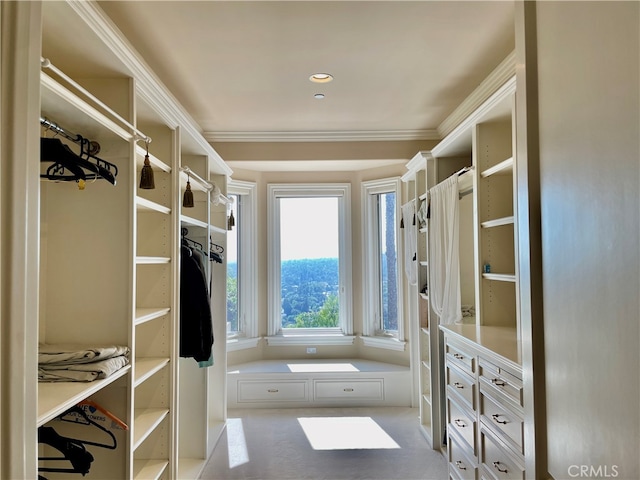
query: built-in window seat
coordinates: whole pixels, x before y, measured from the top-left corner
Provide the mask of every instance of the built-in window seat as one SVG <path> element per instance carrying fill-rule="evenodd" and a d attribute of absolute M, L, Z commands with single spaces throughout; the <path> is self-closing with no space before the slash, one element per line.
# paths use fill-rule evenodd
<path fill-rule="evenodd" d="M 228 367 L 228 408 L 271 408 L 317 406 L 402 406 L 406 407 L 411 405 L 411 377 L 409 367 L 360 359 L 316 359 L 312 360 L 265 360 L 235 365 Z"/>

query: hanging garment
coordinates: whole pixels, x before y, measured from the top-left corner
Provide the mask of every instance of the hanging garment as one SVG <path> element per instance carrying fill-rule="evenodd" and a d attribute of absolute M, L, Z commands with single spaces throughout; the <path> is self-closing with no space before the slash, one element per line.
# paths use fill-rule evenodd
<path fill-rule="evenodd" d="M 416 285 L 418 280 L 417 277 L 418 272 L 417 265 L 417 229 L 415 213 L 415 205 L 414 201 L 410 201 L 402 206 L 402 222 L 404 230 L 404 257 L 405 271 L 409 284 Z"/>
<path fill-rule="evenodd" d="M 206 282 L 207 274 L 200 268 L 200 262 L 189 247 L 182 245 L 181 250 L 181 277 L 180 300 L 180 356 L 193 358 L 198 362 L 204 362 L 210 360 L 214 338 L 213 337 L 212 318 L 209 293 Z"/>
<path fill-rule="evenodd" d="M 459 205 L 458 176 L 454 175 L 430 189 L 429 259 L 430 293 L 432 308 L 440 318 L 440 323 L 446 325 L 460 322 L 462 318 L 461 303 L 459 253 Z"/>

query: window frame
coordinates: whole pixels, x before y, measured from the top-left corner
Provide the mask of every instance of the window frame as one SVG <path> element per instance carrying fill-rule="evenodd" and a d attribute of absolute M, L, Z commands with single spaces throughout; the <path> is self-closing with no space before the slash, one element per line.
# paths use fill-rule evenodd
<path fill-rule="evenodd" d="M 347 183 L 303 183 L 281 184 L 267 184 L 268 196 L 268 326 L 267 341 L 269 345 L 348 345 L 353 343 L 352 294 L 351 201 L 351 185 Z M 338 197 L 339 247 L 339 288 L 340 326 L 335 328 L 282 328 L 280 311 L 282 307 L 281 288 L 280 221 L 279 198 L 295 198 L 298 197 Z"/>
<path fill-rule="evenodd" d="M 257 184 L 253 182 L 229 179 L 227 186 L 227 194 L 240 196 L 241 211 L 237 211 L 236 227 L 239 235 L 237 252 L 238 256 L 238 333 L 227 337 L 227 351 L 233 351 L 256 347 L 260 339 L 258 333 L 257 294 L 258 290 L 257 275 L 257 242 L 254 235 L 245 233 L 257 231 Z"/>
<path fill-rule="evenodd" d="M 395 193 L 396 198 L 395 207 L 397 222 L 401 217 L 401 178 L 395 177 L 361 182 L 362 200 L 362 218 L 363 226 L 362 230 L 363 272 L 363 332 L 361 338 L 366 346 L 403 351 L 406 345 L 403 306 L 403 281 L 404 273 L 402 260 L 403 256 L 403 245 L 401 241 L 399 224 L 396 224 L 397 301 L 398 331 L 384 331 L 380 297 L 379 281 L 381 268 L 380 261 L 380 249 L 378 240 L 380 235 L 377 202 L 377 195 L 384 193 Z"/>

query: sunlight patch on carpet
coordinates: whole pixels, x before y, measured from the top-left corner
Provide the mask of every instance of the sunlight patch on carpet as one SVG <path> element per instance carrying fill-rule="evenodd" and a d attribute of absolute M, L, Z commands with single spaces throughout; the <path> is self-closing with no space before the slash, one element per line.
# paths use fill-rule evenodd
<path fill-rule="evenodd" d="M 320 450 L 378 449 L 399 449 L 400 447 L 371 417 L 299 417 L 298 421 L 313 449 Z"/>
<path fill-rule="evenodd" d="M 227 421 L 228 455 L 229 469 L 234 468 L 249 462 L 249 457 L 242 419 L 240 418 L 229 418 Z"/>

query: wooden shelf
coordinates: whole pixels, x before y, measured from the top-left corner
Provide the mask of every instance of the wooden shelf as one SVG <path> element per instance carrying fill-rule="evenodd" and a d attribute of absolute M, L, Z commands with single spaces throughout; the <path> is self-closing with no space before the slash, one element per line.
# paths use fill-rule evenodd
<path fill-rule="evenodd" d="M 511 157 L 481 172 L 481 176 L 484 178 L 494 175 L 507 174 L 511 174 L 513 170 L 513 157 Z"/>
<path fill-rule="evenodd" d="M 131 366 L 127 365 L 107 378 L 90 382 L 40 382 L 38 385 L 38 410 L 37 425 L 41 426 L 64 412 L 78 403 L 104 388 L 124 375 L 130 370 Z"/>
<path fill-rule="evenodd" d="M 185 227 L 195 227 L 206 228 L 208 227 L 208 223 L 185 215 L 181 215 L 180 218 L 181 225 Z"/>
<path fill-rule="evenodd" d="M 171 214 L 171 208 L 161 205 L 155 202 L 149 200 L 142 197 L 137 196 L 135 199 L 136 204 L 136 208 L 138 212 L 152 212 L 164 214 Z"/>
<path fill-rule="evenodd" d="M 134 414 L 134 427 L 133 450 L 137 449 L 144 440 L 149 436 L 168 414 L 169 410 L 166 408 L 149 408 L 147 409 L 135 409 Z"/>
<path fill-rule="evenodd" d="M 508 216 L 506 217 L 500 218 L 486 221 L 481 223 L 481 228 L 490 228 L 502 226 L 507 225 L 513 225 L 515 221 L 514 216 Z"/>
<path fill-rule="evenodd" d="M 145 357 L 135 359 L 135 369 L 134 387 L 138 386 L 163 368 L 169 363 L 170 359 L 167 357 Z"/>
<path fill-rule="evenodd" d="M 515 274 L 510 274 L 490 273 L 483 273 L 482 276 L 484 279 L 503 282 L 515 282 L 516 278 Z"/>
<path fill-rule="evenodd" d="M 171 257 L 164 257 L 142 256 L 138 256 L 135 261 L 137 265 L 141 265 L 162 264 L 167 264 L 171 262 Z"/>
<path fill-rule="evenodd" d="M 157 308 L 136 308 L 135 315 L 134 324 L 139 325 L 149 321 L 153 320 L 162 316 L 166 314 L 170 311 L 170 307 L 159 307 Z"/>
<path fill-rule="evenodd" d="M 168 464 L 168 459 L 135 459 L 133 467 L 133 480 L 158 480 L 165 471 Z"/>
<path fill-rule="evenodd" d="M 63 118 L 65 122 L 64 127 L 72 131 L 81 131 L 88 139 L 100 132 L 104 133 L 105 128 L 110 132 L 123 139 L 128 141 L 132 139 L 133 135 L 95 107 L 42 71 L 40 75 L 41 91 L 41 112 L 44 117 L 55 123 L 58 119 Z"/>

